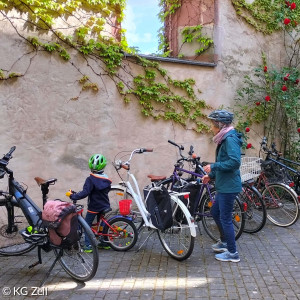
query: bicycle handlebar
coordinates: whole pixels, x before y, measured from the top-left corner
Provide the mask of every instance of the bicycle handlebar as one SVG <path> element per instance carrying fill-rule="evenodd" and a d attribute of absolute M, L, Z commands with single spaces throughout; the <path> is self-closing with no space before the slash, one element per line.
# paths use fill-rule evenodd
<path fill-rule="evenodd" d="M 12 146 L 8 153 L 5 154 L 1 160 L 0 158 L 0 167 L 3 166 L 1 167 L 5 167 L 7 166 L 9 161 L 12 157 L 12 153 L 15 151 L 16 147 L 17 146 L 13 146 L 13 148 Z"/>
<path fill-rule="evenodd" d="M 134 150 L 133 150 L 130 155 L 129 159 L 125 162 L 124 162 L 120 160 L 113 162 L 113 166 L 114 166 L 116 170 L 118 170 L 122 168 L 126 170 L 130 170 L 130 162 L 132 158 L 133 154 L 141 154 L 147 152 L 153 152 L 153 149 L 151 148 L 139 148 Z"/>

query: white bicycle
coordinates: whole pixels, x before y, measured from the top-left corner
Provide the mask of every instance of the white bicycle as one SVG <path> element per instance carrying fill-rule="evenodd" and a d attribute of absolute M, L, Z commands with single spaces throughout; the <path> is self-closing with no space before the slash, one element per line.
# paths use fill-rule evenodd
<path fill-rule="evenodd" d="M 177 197 L 182 196 L 188 197 L 188 193 L 179 193 L 168 191 L 167 195 L 170 201 L 171 223 L 166 229 L 160 229 L 153 224 L 153 214 L 150 214 L 147 199 L 144 201 L 141 195 L 138 183 L 135 177 L 130 171 L 130 162 L 134 154 L 141 154 L 145 152 L 153 152 L 152 149 L 139 148 L 132 151 L 128 160 L 126 161 L 118 160 L 113 164 L 122 180 L 118 185 L 113 185 L 109 194 L 110 201 L 113 208 L 117 206 L 119 200 L 126 199 L 132 199 L 135 203 L 137 207 L 137 211 L 132 213 L 136 216 L 136 218 L 140 220 L 137 227 L 139 232 L 144 228 L 148 228 L 152 231 L 140 247 L 139 250 L 153 232 L 157 232 L 161 243 L 166 252 L 173 258 L 179 261 L 187 259 L 192 253 L 194 246 L 194 241 L 196 236 L 196 232 L 194 220 L 184 203 Z M 127 174 L 126 180 L 123 180 L 119 172 L 121 168 L 125 169 Z M 161 187 L 150 186 L 147 192 L 152 193 L 150 192 L 161 190 Z M 121 152 L 116 155 L 116 158 L 119 154 L 125 152 Z"/>

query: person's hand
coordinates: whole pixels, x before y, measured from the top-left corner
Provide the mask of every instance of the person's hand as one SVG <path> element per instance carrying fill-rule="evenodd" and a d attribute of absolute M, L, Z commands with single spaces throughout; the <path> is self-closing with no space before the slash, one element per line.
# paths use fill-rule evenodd
<path fill-rule="evenodd" d="M 206 173 L 210 173 L 211 171 L 211 165 L 210 164 L 203 167 L 203 168 Z"/>
<path fill-rule="evenodd" d="M 66 196 L 69 197 L 71 197 L 69 196 L 75 192 L 70 189 L 67 193 L 66 191 Z"/>
<path fill-rule="evenodd" d="M 202 180 L 203 184 L 207 184 L 210 180 L 210 177 L 208 175 L 204 175 L 202 178 Z"/>

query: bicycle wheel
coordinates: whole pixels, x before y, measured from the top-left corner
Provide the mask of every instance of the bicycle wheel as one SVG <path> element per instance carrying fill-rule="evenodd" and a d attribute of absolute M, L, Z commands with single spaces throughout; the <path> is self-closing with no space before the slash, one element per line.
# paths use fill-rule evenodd
<path fill-rule="evenodd" d="M 26 229 L 29 225 L 29 224 L 21 209 L 21 208 L 12 205 L 11 201 L 6 201 L 5 205 L 0 206 L 0 255 L 11 256 L 15 256 L 24 254 L 34 249 L 36 245 L 29 243 L 27 243 L 19 233 L 19 230 Z M 9 216 L 10 214 L 14 224 L 10 226 L 8 224 Z"/>
<path fill-rule="evenodd" d="M 96 239 L 92 231 L 88 225 L 82 217 L 78 215 L 78 221 L 79 225 L 78 228 L 78 232 L 80 239 L 78 242 L 68 249 L 53 248 L 56 256 L 60 255 L 62 251 L 62 255 L 59 260 L 59 261 L 64 270 L 73 278 L 79 281 L 84 282 L 89 280 L 93 278 L 96 273 L 98 267 L 98 263 L 99 259 Z M 92 249 L 92 253 L 87 253 L 83 251 L 84 239 L 85 235 L 88 236 L 91 243 Z"/>
<path fill-rule="evenodd" d="M 245 213 L 245 226 L 243 231 L 247 233 L 255 233 L 261 230 L 264 226 L 266 222 L 267 216 L 266 207 L 261 195 L 255 187 L 245 186 L 239 196 L 240 196 L 241 201 L 247 204 L 247 209 Z"/>
<path fill-rule="evenodd" d="M 126 251 L 130 249 L 135 245 L 137 241 L 138 233 L 136 227 L 132 221 L 124 217 L 116 217 L 116 218 L 109 220 L 108 223 L 111 227 L 107 226 L 106 225 L 103 231 L 103 234 L 108 234 L 108 236 L 104 239 L 109 242 L 111 247 L 112 248 L 117 251 Z"/>
<path fill-rule="evenodd" d="M 168 254 L 173 258 L 179 261 L 185 260 L 192 254 L 194 246 L 194 242 L 195 238 L 191 234 L 191 230 L 189 226 L 187 220 L 191 217 L 187 215 L 186 216 L 184 212 L 171 197 L 171 203 L 173 219 L 173 226 L 163 231 L 161 230 L 157 230 L 160 241 L 163 247 Z"/>
<path fill-rule="evenodd" d="M 293 225 L 297 220 L 299 216 L 299 209 L 297 195 L 290 187 L 282 183 L 274 183 L 266 186 L 262 192 L 263 199 L 267 210 L 267 218 L 274 224 L 281 227 L 287 227 Z"/>
<path fill-rule="evenodd" d="M 200 202 L 200 210 L 199 214 L 202 219 L 202 224 L 204 229 L 210 238 L 217 242 L 220 238 L 220 234 L 217 226 L 210 212 L 210 210 L 213 204 L 213 200 L 206 193 Z M 245 217 L 243 211 L 243 207 L 241 203 L 238 198 L 235 198 L 232 214 L 233 225 L 235 233 L 235 240 L 237 240 L 241 235 L 243 231 L 245 224 Z M 210 190 L 213 199 L 217 191 L 214 190 Z"/>

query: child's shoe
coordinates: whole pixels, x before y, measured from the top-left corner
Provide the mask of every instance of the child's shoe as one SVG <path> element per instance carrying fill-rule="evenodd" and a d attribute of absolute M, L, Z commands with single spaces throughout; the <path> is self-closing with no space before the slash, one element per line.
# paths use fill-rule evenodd
<path fill-rule="evenodd" d="M 83 247 L 83 251 L 86 253 L 92 253 L 93 251 L 92 246 L 90 245 L 86 245 Z"/>
<path fill-rule="evenodd" d="M 109 245 L 104 242 L 99 242 L 97 246 L 98 248 L 99 249 L 110 250 L 111 248 Z"/>

